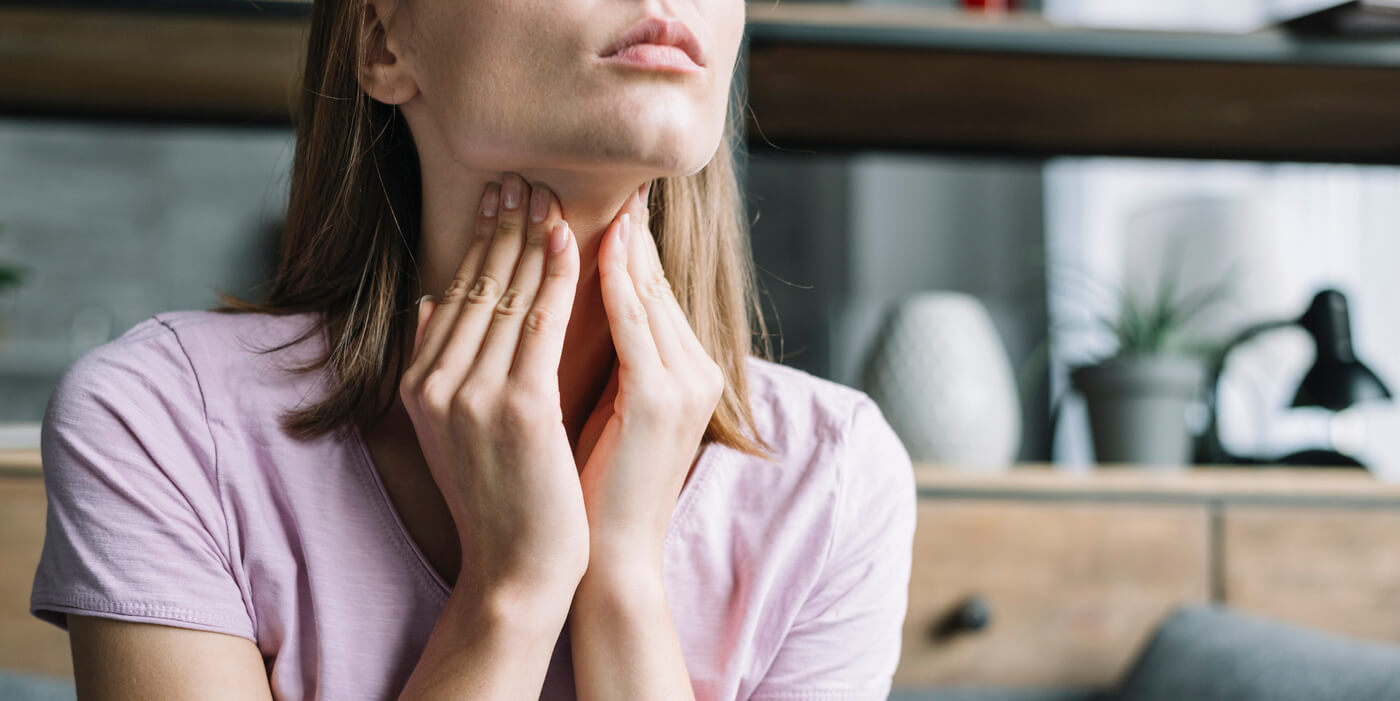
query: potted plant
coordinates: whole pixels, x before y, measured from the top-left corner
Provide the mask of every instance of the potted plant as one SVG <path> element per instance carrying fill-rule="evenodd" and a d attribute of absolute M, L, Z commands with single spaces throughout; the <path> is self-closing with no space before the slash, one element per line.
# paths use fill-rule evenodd
<path fill-rule="evenodd" d="M 1203 399 L 1213 344 L 1192 337 L 1188 329 L 1192 321 L 1226 297 L 1233 277 L 1228 274 L 1218 281 L 1186 293 L 1178 293 L 1176 276 L 1164 275 L 1151 294 L 1141 294 L 1124 285 L 1116 291 L 1116 312 L 1097 317 L 1097 327 L 1113 337 L 1115 349 L 1108 357 L 1071 370 L 1071 385 L 1086 399 L 1096 463 L 1126 463 L 1167 467 L 1182 466 L 1191 463 L 1194 439 L 1189 414 Z"/>

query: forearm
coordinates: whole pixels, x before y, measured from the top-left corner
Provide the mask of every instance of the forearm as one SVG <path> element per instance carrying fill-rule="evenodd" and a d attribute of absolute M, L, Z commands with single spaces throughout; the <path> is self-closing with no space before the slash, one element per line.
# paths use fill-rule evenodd
<path fill-rule="evenodd" d="M 576 695 L 580 701 L 607 701 L 633 699 L 694 699 L 679 639 L 670 614 L 661 573 L 655 568 L 596 570 L 591 564 L 575 595 L 569 622 Z"/>
<path fill-rule="evenodd" d="M 559 635 L 568 614 L 572 593 L 564 589 L 555 593 L 533 592 L 516 596 L 484 595 L 459 585 L 451 595 L 433 630 L 423 653 L 400 697 L 400 701 L 416 701 L 433 699 L 512 700 L 538 697 Z"/>

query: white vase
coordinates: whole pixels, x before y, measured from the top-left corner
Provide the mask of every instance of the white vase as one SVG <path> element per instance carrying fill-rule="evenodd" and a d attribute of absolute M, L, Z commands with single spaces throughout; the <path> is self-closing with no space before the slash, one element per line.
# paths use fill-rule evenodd
<path fill-rule="evenodd" d="M 1007 353 L 984 306 L 975 297 L 958 293 L 921 293 L 902 300 L 888 318 L 867 359 L 863 376 L 863 389 L 875 400 L 915 461 L 939 464 L 950 468 L 977 471 L 996 471 L 1012 466 L 1020 447 L 1022 425 L 1019 396 Z"/>

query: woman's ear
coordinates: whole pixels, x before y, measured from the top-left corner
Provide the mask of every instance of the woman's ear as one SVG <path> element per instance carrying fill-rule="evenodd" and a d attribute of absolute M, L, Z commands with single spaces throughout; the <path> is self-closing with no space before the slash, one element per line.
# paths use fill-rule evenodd
<path fill-rule="evenodd" d="M 402 104 L 416 95 L 418 91 L 416 84 L 400 54 L 397 34 L 391 35 L 385 24 L 393 9 L 393 3 L 382 0 L 372 0 L 365 3 L 365 11 L 360 30 L 360 38 L 363 48 L 363 59 L 359 69 L 359 77 L 362 88 L 372 98 L 385 104 Z"/>

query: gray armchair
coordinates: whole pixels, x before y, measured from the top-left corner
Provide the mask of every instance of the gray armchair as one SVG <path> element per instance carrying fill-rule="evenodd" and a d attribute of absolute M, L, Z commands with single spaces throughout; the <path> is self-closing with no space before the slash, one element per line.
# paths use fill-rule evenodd
<path fill-rule="evenodd" d="M 1239 613 L 1222 606 L 1186 606 L 1175 611 L 1161 625 L 1116 689 L 1026 690 L 950 689 L 894 691 L 890 701 L 1377 701 L 1400 700 L 1400 647 L 1364 642 Z"/>

